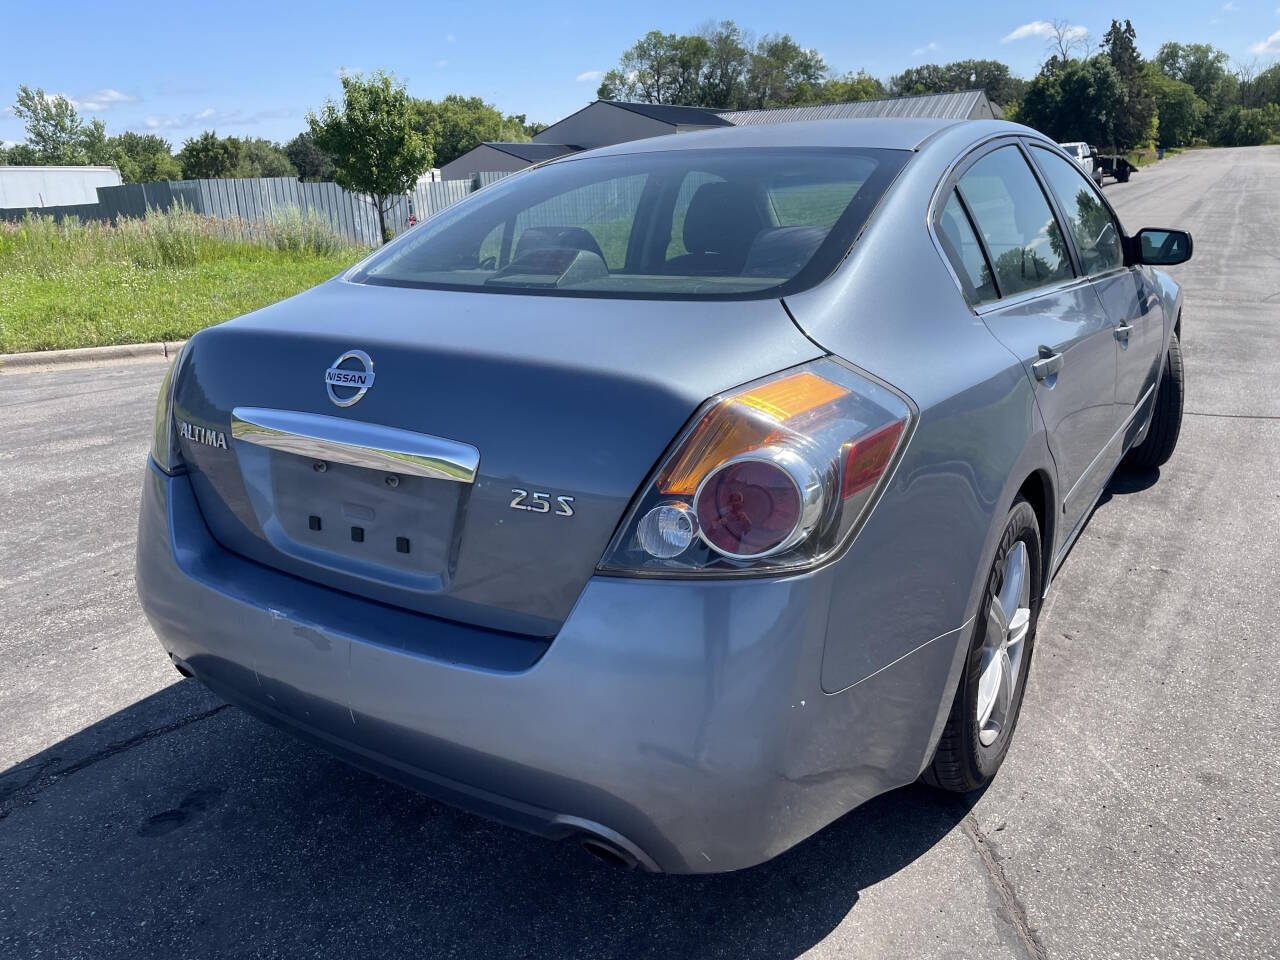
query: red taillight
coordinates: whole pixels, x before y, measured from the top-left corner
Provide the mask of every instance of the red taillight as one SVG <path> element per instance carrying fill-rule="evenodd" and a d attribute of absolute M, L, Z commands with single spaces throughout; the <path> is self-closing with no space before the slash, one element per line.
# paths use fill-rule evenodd
<path fill-rule="evenodd" d="M 885 469 L 895 449 L 906 420 L 901 420 L 887 425 L 846 445 L 841 492 L 841 499 L 847 499 L 875 484 Z"/>
<path fill-rule="evenodd" d="M 802 514 L 802 501 L 800 491 L 791 476 L 778 465 L 764 460 L 749 459 L 729 463 L 708 476 L 698 491 L 695 508 L 702 535 L 713 548 L 726 555 L 737 557 L 754 557 L 769 553 L 794 536 Z"/>
<path fill-rule="evenodd" d="M 711 398 L 654 473 L 600 564 L 603 571 L 680 574 L 804 569 L 837 554 L 872 507 L 886 473 L 909 433 L 913 411 L 906 397 L 830 358 L 821 358 Z"/>

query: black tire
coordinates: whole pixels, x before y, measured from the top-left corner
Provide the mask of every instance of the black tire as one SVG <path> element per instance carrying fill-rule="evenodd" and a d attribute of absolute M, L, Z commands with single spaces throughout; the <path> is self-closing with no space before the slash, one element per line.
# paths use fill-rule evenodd
<path fill-rule="evenodd" d="M 1040 528 L 1034 510 L 1024 498 L 1018 497 L 1011 508 L 987 581 L 983 600 L 976 619 L 964 671 L 934 757 L 923 776 L 927 783 L 950 792 L 967 793 L 986 786 L 994 778 L 1008 750 L 1020 712 L 1031 661 L 1040 606 L 1042 568 Z M 981 658 L 988 627 L 988 614 L 994 598 L 1000 591 L 1006 559 L 1019 541 L 1026 545 L 1030 582 L 1030 617 L 1014 684 L 1010 708 L 996 740 L 987 746 L 982 743 L 976 714 Z"/>
<path fill-rule="evenodd" d="M 1184 369 L 1178 337 L 1174 334 L 1170 340 L 1164 368 L 1147 432 L 1142 442 L 1130 450 L 1124 462 L 1130 470 L 1148 472 L 1154 470 L 1169 460 L 1178 441 L 1182 419 L 1184 399 Z"/>
<path fill-rule="evenodd" d="M 1118 165 L 1115 172 L 1115 177 L 1118 182 L 1124 183 L 1129 181 L 1131 173 L 1127 166 L 1120 166 Z"/>

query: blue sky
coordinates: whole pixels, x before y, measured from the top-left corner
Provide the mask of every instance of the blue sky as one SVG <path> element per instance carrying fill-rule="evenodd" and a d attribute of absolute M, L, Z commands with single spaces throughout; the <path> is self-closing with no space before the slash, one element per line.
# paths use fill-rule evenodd
<path fill-rule="evenodd" d="M 757 34 L 789 31 L 801 45 L 816 47 L 837 72 L 864 68 L 883 79 L 911 64 L 973 57 L 1002 59 L 1023 76 L 1033 76 L 1044 56 L 1045 42 L 1034 22 L 1065 18 L 1099 38 L 1118 11 L 1133 20 L 1143 54 L 1151 54 L 1165 40 L 1212 43 L 1239 60 L 1268 64 L 1280 58 L 1280 0 L 1155 0 L 1120 4 L 1078 0 L 1050 5 L 992 0 L 979 4 L 940 0 L 867 4 L 839 0 L 786 4 L 745 0 L 719 4 L 654 0 L 644 4 L 570 3 L 557 0 L 504 4 L 374 2 L 363 6 L 349 2 L 186 4 L 182 2 L 35 3 L 7 0 L 0 18 L 8 34 L 0 61 L 0 103 L 11 104 L 20 82 L 69 96 L 85 115 L 100 116 L 112 134 L 126 129 L 160 133 L 176 145 L 207 127 L 228 134 L 287 140 L 304 127 L 306 112 L 339 93 L 338 70 L 392 69 L 415 96 L 434 98 L 453 92 L 482 96 L 505 110 L 549 123 L 593 100 L 599 73 L 614 65 L 621 51 L 650 28 L 684 33 L 709 20 L 730 17 Z M 0 140 L 21 140 L 22 127 L 7 106 L 0 115 Z"/>

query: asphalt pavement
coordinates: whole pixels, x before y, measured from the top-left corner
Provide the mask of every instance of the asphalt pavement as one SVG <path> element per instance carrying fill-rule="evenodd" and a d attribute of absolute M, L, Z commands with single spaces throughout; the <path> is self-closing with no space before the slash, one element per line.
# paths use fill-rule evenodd
<path fill-rule="evenodd" d="M 698 877 L 645 876 L 602 866 L 578 851 L 492 824 L 358 772 L 245 716 L 172 670 L 138 608 L 132 579 L 137 505 L 162 362 L 0 373 L 0 957 L 35 957 L 899 957 L 1280 957 L 1280 660 L 1276 646 L 1280 614 L 1280 147 L 1187 152 L 1105 188 L 1127 226 L 1181 226 L 1194 232 L 1195 259 L 1174 271 L 1185 287 L 1183 342 L 1189 384 L 1180 448 L 1158 475 L 1115 479 L 1058 578 L 1043 613 L 1020 729 L 1000 776 L 983 795 L 963 804 L 914 786 L 873 801 L 772 862 L 734 875 Z"/>

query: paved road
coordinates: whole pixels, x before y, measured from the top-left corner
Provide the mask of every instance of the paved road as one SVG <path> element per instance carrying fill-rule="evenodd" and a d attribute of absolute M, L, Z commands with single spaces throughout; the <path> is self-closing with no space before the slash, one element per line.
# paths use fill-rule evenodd
<path fill-rule="evenodd" d="M 1180 449 L 1157 479 L 1115 481 L 1064 568 L 1045 611 L 1019 734 L 999 779 L 970 809 L 911 787 L 865 806 L 774 862 L 730 877 L 643 877 L 600 866 L 577 853 L 449 809 L 355 771 L 245 717 L 170 670 L 136 605 L 131 577 L 136 506 L 160 364 L 0 375 L 0 957 L 370 956 L 1051 957 L 1280 956 L 1280 764 L 1280 662 L 1276 650 L 1280 547 L 1280 147 L 1183 154 L 1108 190 L 1128 225 L 1184 225 L 1195 231 L 1196 259 L 1178 271 L 1187 288 L 1184 336 L 1190 390 Z"/>

